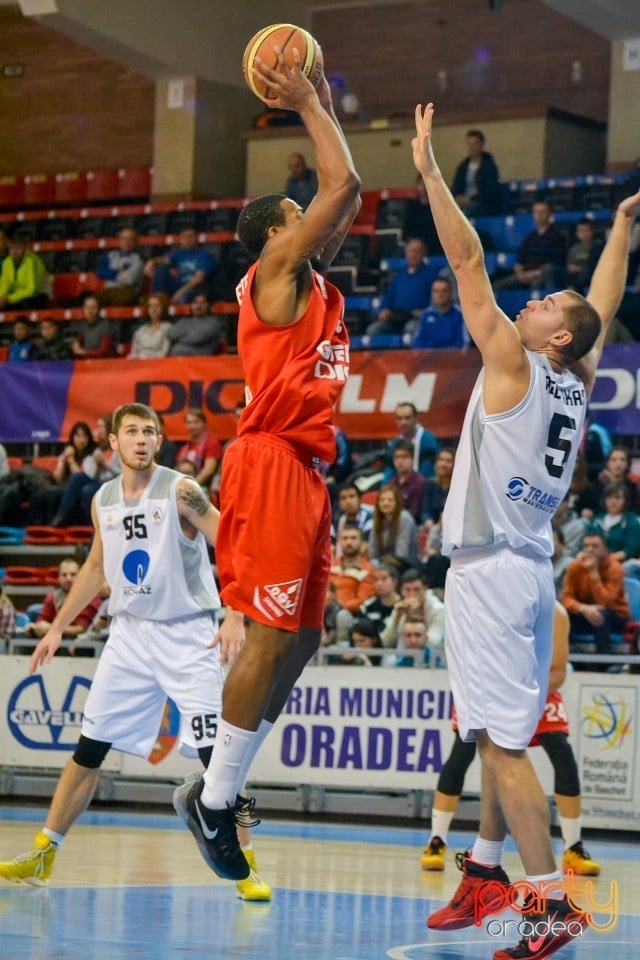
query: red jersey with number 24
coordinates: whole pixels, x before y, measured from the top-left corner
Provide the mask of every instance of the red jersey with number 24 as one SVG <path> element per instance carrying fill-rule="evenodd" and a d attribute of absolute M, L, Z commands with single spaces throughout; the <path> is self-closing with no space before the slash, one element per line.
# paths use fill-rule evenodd
<path fill-rule="evenodd" d="M 238 350 L 245 376 L 247 404 L 238 424 L 238 436 L 254 433 L 265 433 L 281 438 L 330 463 L 335 459 L 335 437 L 332 429 L 334 408 L 346 381 L 349 369 L 349 339 L 344 320 L 344 298 L 338 290 L 315 271 L 308 304 L 304 313 L 296 322 L 283 326 L 268 325 L 260 320 L 253 305 L 252 290 L 258 263 L 256 262 L 238 284 L 236 294 L 240 307 L 238 327 Z"/>

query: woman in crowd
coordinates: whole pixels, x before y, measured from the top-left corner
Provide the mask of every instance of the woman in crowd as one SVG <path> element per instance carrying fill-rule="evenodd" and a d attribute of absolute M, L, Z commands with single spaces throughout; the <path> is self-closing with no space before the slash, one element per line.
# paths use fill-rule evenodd
<path fill-rule="evenodd" d="M 373 529 L 369 545 L 369 555 L 371 560 L 380 561 L 387 557 L 396 557 L 407 567 L 415 566 L 418 562 L 419 553 L 416 523 L 410 513 L 403 509 L 401 495 L 397 487 L 386 485 L 379 492 L 374 511 Z"/>
<path fill-rule="evenodd" d="M 30 499 L 30 519 L 33 524 L 49 524 L 57 512 L 74 475 L 85 474 L 94 477 L 96 472 L 96 464 L 92 455 L 95 448 L 95 443 L 89 425 L 83 421 L 78 421 L 72 426 L 67 444 L 59 456 L 53 472 L 54 485 L 38 489 Z"/>
<path fill-rule="evenodd" d="M 166 299 L 160 295 L 153 294 L 148 297 L 147 304 L 147 321 L 135 331 L 132 340 L 132 347 L 128 357 L 134 359 L 160 358 L 168 355 L 170 344 L 167 333 L 171 325 L 167 320 Z"/>

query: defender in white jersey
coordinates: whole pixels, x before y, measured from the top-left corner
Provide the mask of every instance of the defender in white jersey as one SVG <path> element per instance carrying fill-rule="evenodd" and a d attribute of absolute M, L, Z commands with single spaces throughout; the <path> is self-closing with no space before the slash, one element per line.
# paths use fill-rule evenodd
<path fill-rule="evenodd" d="M 462 862 L 463 879 L 450 904 L 428 920 L 430 926 L 454 929 L 474 923 L 473 900 L 488 914 L 504 908 L 509 880 L 499 864 L 507 828 L 515 839 L 530 882 L 548 884 L 545 915 L 564 922 L 563 931 L 551 923 L 546 934 L 525 936 L 516 948 L 496 951 L 496 960 L 545 958 L 572 939 L 567 930 L 583 930 L 587 915 L 574 909 L 563 894 L 550 843 L 547 801 L 524 750 L 534 732 L 547 695 L 555 595 L 551 567 L 551 519 L 569 486 L 584 423 L 587 396 L 592 388 L 607 329 L 624 292 L 630 227 L 640 209 L 640 193 L 620 204 L 607 244 L 596 269 L 587 300 L 570 289 L 529 302 L 513 323 L 498 309 L 485 267 L 479 238 L 456 204 L 436 164 L 431 143 L 433 104 L 416 108 L 416 136 L 412 143 L 414 162 L 424 180 L 439 237 L 456 278 L 465 322 L 483 358 L 483 368 L 469 402 L 443 519 L 443 551 L 452 557 L 445 588 L 445 644 L 461 739 L 477 739 L 482 763 L 483 802 L 479 838 Z"/>
<path fill-rule="evenodd" d="M 109 607 L 112 618 L 108 641 L 98 664 L 84 710 L 82 733 L 76 751 L 61 775 L 43 831 L 37 834 L 34 852 L 0 865 L 0 877 L 37 885 L 48 882 L 56 850 L 70 826 L 90 802 L 98 780 L 100 767 L 110 747 L 142 757 L 150 755 L 160 728 L 167 697 L 175 702 L 181 714 L 181 751 L 209 763 L 222 705 L 223 674 L 216 639 L 220 602 L 207 551 L 207 542 L 215 542 L 219 515 L 194 480 L 153 462 L 161 441 L 159 421 L 154 411 L 142 404 L 129 404 L 115 411 L 110 441 L 122 464 L 122 475 L 100 487 L 91 506 L 95 532 L 89 555 L 54 622 L 32 654 L 30 672 L 49 662 L 62 642 L 62 631 L 107 581 L 111 589 Z M 256 865 L 251 849 L 243 857 L 245 876 L 238 881 L 238 893 L 245 899 L 270 900 L 270 890 L 249 867 Z M 227 825 L 235 833 L 238 818 L 251 805 L 239 799 Z M 241 846 L 251 847 L 247 827 L 239 825 Z"/>

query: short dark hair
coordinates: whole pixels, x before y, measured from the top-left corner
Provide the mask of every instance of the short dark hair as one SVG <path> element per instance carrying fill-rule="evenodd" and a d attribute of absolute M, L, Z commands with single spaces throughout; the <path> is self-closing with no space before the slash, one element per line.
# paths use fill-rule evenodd
<path fill-rule="evenodd" d="M 423 579 L 419 571 L 415 568 L 411 568 L 403 573 L 400 579 L 400 585 L 410 582 L 414 582 L 418 580 L 424 583 Z"/>
<path fill-rule="evenodd" d="M 150 407 L 141 403 L 129 403 L 121 406 L 114 411 L 110 432 L 117 434 L 123 421 L 126 416 L 131 416 L 146 420 L 151 420 L 159 434 L 161 431 L 160 424 L 156 412 Z"/>
<path fill-rule="evenodd" d="M 392 456 L 396 456 L 394 455 L 399 451 L 409 453 L 413 457 L 415 450 L 414 444 L 412 442 L 405 439 L 399 439 L 395 444 L 393 450 Z"/>
<path fill-rule="evenodd" d="M 471 137 L 478 138 L 484 145 L 485 141 L 485 137 L 482 131 L 478 129 L 473 128 L 468 130 L 465 137 Z"/>
<path fill-rule="evenodd" d="M 357 532 L 362 539 L 363 535 L 362 529 L 358 525 L 358 524 L 352 521 L 347 521 L 343 526 L 340 532 L 341 533 L 348 531 L 353 532 Z"/>
<path fill-rule="evenodd" d="M 396 412 L 399 407 L 409 407 L 412 411 L 413 415 L 417 417 L 418 413 L 417 406 L 416 408 L 415 404 L 409 401 L 399 401 L 396 405 L 394 412 Z"/>
<path fill-rule="evenodd" d="M 598 538 L 604 546 L 608 548 L 606 537 L 604 533 L 601 529 L 589 526 L 585 531 L 583 537 L 583 542 L 588 538 Z"/>
<path fill-rule="evenodd" d="M 609 483 L 604 489 L 602 496 L 603 501 L 608 497 L 618 495 L 624 496 L 625 506 L 628 506 L 629 496 L 629 492 L 626 485 L 623 483 Z"/>
<path fill-rule="evenodd" d="M 267 194 L 248 203 L 242 210 L 237 223 L 237 233 L 240 241 L 250 255 L 255 259 L 259 257 L 268 238 L 268 230 L 273 226 L 283 226 L 285 219 L 282 202 L 286 197 L 281 194 Z"/>
<path fill-rule="evenodd" d="M 362 492 L 359 488 L 355 482 L 348 482 L 346 481 L 341 484 L 338 489 L 338 495 L 344 491 L 353 490 L 357 493 L 358 498 L 361 499 L 362 497 Z"/>
<path fill-rule="evenodd" d="M 593 347 L 601 333 L 601 322 L 599 314 L 591 304 L 580 294 L 572 290 L 562 291 L 569 295 L 575 303 L 565 308 L 565 326 L 572 336 L 572 341 L 563 349 L 563 356 L 566 363 L 570 365 L 576 362 L 586 355 Z"/>

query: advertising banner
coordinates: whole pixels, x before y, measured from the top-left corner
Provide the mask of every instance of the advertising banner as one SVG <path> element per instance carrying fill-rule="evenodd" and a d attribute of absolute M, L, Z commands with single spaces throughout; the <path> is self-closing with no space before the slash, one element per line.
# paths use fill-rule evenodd
<path fill-rule="evenodd" d="M 453 742 L 451 719 L 452 697 L 446 670 L 398 668 L 327 667 L 306 667 L 283 712 L 256 759 L 250 775 L 251 783 L 280 786 L 305 784 L 346 789 L 366 789 L 393 792 L 434 789 Z M 626 675 L 570 673 L 562 691 L 570 722 L 570 735 L 580 770 L 584 826 L 640 831 L 640 778 L 638 718 L 640 679 Z M 0 765 L 36 769 L 61 769 L 73 753 L 80 731 L 84 704 L 97 661 L 57 658 L 41 673 L 28 677 L 28 657 L 2 657 L 2 708 L 0 712 Z M 199 768 L 198 761 L 184 759 L 178 752 L 180 718 L 174 703 L 167 701 L 152 754 L 147 761 L 111 751 L 104 768 L 131 778 L 177 780 Z M 530 749 L 529 753 L 547 795 L 553 795 L 552 767 L 542 748 Z M 476 757 L 465 781 L 465 794 L 480 794 L 479 764 Z"/>
<path fill-rule="evenodd" d="M 190 406 L 204 409 L 209 427 L 223 441 L 235 435 L 234 407 L 245 394 L 242 368 L 237 356 L 225 355 L 212 357 L 180 357 L 155 360 L 81 360 L 76 362 L 0 364 L 0 392 L 11 401 L 0 406 L 0 441 L 6 442 L 64 441 L 75 420 L 93 421 L 123 403 L 136 401 L 150 404 L 165 417 L 167 435 L 175 439 L 185 437 L 184 414 Z M 465 408 L 481 364 L 477 350 L 427 351 L 408 350 L 351 352 L 349 376 L 336 411 L 336 421 L 351 439 L 388 439 L 398 433 L 392 411 L 400 400 L 415 404 L 422 424 L 439 437 L 456 437 L 460 432 Z M 594 418 L 618 435 L 637 433 L 640 419 L 640 344 L 606 346 L 600 367 L 591 404 Z"/>

